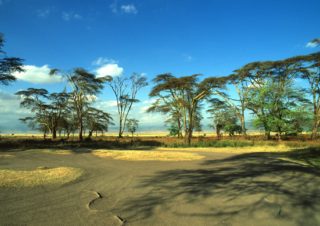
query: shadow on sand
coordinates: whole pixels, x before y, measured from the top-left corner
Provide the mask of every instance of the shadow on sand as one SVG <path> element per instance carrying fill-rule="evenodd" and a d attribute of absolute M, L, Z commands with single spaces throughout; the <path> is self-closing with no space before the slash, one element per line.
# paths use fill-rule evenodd
<path fill-rule="evenodd" d="M 252 153 L 250 154 L 243 154 L 220 160 L 210 160 L 203 162 L 195 169 L 182 169 L 157 172 L 154 176 L 141 179 L 139 187 L 148 188 L 148 193 L 132 199 L 125 203 L 123 209 L 127 214 L 127 218 L 136 221 L 149 218 L 157 214 L 157 209 L 163 208 L 175 216 L 196 217 L 205 217 L 218 222 L 232 222 L 236 219 L 243 221 L 241 225 L 249 225 L 245 223 L 249 219 L 259 226 L 259 219 L 267 219 L 272 224 L 272 217 L 275 221 L 290 222 L 295 225 L 320 225 L 320 208 L 320 169 L 301 165 L 281 159 L 284 154 L 260 153 Z"/>

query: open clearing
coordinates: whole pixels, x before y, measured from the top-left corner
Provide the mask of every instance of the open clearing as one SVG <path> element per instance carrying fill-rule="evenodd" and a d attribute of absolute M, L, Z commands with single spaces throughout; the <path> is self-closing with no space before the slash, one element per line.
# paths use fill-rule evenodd
<path fill-rule="evenodd" d="M 4 179 L 1 179 L 0 190 L 0 221 L 2 225 L 145 225 L 320 225 L 320 169 L 309 166 L 300 161 L 294 161 L 284 156 L 286 152 L 266 152 L 260 148 L 254 153 L 254 147 L 237 149 L 193 149 L 162 149 L 139 151 L 132 151 L 117 150 L 109 151 L 85 149 L 76 150 L 25 150 L 2 152 L 0 160 L 0 177 L 17 179 L 5 185 Z M 289 151 L 281 146 L 278 150 Z"/>

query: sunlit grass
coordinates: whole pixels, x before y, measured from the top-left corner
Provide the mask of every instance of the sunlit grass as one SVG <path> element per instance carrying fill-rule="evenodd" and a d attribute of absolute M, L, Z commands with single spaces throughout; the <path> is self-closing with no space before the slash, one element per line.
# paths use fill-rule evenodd
<path fill-rule="evenodd" d="M 22 170 L 0 169 L 0 187 L 12 187 L 16 188 L 23 187 L 33 187 L 41 185 L 64 184 L 75 180 L 82 175 L 83 171 L 80 169 L 69 167 L 62 167 L 52 168 L 40 167 L 33 170 Z"/>
<path fill-rule="evenodd" d="M 62 150 L 58 149 L 60 150 L 50 149 L 42 149 L 41 152 L 44 153 L 52 154 L 65 155 L 69 155 L 73 153 L 71 150 Z"/>
<path fill-rule="evenodd" d="M 156 148 L 156 150 L 164 150 L 173 151 L 180 150 L 192 152 L 215 152 L 236 153 L 243 153 L 264 152 L 286 152 L 294 150 L 294 148 L 286 146 L 287 145 L 278 145 L 274 146 L 262 145 L 263 146 L 258 146 L 238 147 L 198 147 L 196 148 L 192 147 L 172 148 L 164 147 Z"/>
<path fill-rule="evenodd" d="M 10 154 L 0 154 L 0 158 L 11 158 L 16 157 L 14 155 Z"/>
<path fill-rule="evenodd" d="M 204 156 L 192 153 L 176 152 L 154 151 L 145 151 L 125 150 L 95 150 L 94 152 L 93 150 L 93 155 L 100 157 L 111 158 L 119 160 L 140 161 L 184 161 L 199 160 L 204 158 Z"/>

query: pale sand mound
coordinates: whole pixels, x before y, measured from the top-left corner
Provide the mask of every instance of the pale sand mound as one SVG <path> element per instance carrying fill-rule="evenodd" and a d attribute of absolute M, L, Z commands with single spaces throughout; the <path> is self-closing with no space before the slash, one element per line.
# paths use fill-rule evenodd
<path fill-rule="evenodd" d="M 84 172 L 80 169 L 70 167 L 66 167 L 48 168 L 42 167 L 44 168 L 38 168 L 34 170 L 22 171 L 23 170 L 18 170 L 0 169 L 0 187 L 32 187 L 41 185 L 56 184 L 63 184 L 74 180 L 81 176 L 81 174 Z"/>
<path fill-rule="evenodd" d="M 204 158 L 205 157 L 194 153 L 175 152 L 153 151 L 145 151 L 125 150 L 96 150 L 92 152 L 94 156 L 103 157 L 110 157 L 114 159 L 120 160 L 141 161 L 184 161 L 199 160 Z"/>

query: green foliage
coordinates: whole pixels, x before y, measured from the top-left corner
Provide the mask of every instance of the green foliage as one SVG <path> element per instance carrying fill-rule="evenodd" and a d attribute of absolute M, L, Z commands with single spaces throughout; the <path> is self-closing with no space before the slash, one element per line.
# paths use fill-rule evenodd
<path fill-rule="evenodd" d="M 213 123 L 211 126 L 216 130 L 218 138 L 221 137 L 221 132 L 223 131 L 229 134 L 229 136 L 233 136 L 237 133 L 240 134 L 242 133 L 242 129 L 241 125 L 239 125 L 238 121 L 239 121 L 233 107 L 229 105 L 225 102 L 215 98 L 216 99 L 211 99 L 210 104 L 210 108 L 208 111 L 211 115 L 212 120 L 213 118 Z"/>
<path fill-rule="evenodd" d="M 133 137 L 133 134 L 137 131 L 138 127 L 138 125 L 139 121 L 135 119 L 128 119 L 126 125 L 128 132 L 130 132 L 132 135 Z"/>
<path fill-rule="evenodd" d="M 3 34 L 0 33 L 0 84 L 4 85 L 8 85 L 11 81 L 12 82 L 16 80 L 16 77 L 12 74 L 15 72 L 23 72 L 23 63 L 22 65 L 23 60 L 21 58 L 13 57 L 6 57 L 6 55 L 2 48 L 4 45 L 4 38 Z"/>

